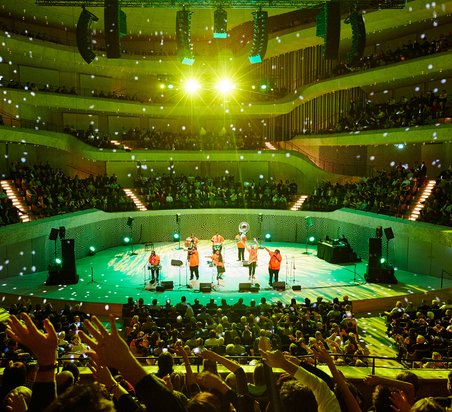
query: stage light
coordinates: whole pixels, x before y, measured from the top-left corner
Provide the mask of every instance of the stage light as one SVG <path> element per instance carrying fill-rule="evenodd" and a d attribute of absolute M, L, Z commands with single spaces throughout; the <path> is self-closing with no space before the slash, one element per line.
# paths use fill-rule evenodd
<path fill-rule="evenodd" d="M 270 242 L 272 239 L 272 234 L 267 232 L 268 233 L 265 233 L 264 237 L 265 241 Z"/>
<path fill-rule="evenodd" d="M 315 244 L 316 242 L 316 237 L 312 235 L 308 237 L 308 242 L 311 244 Z"/>
<path fill-rule="evenodd" d="M 227 38 L 227 12 L 220 6 L 215 10 L 214 15 L 214 30 L 213 37 L 216 38 Z"/>
<path fill-rule="evenodd" d="M 60 258 L 56 258 L 55 261 L 55 262 L 57 265 L 61 265 L 62 264 L 62 260 Z"/>
<path fill-rule="evenodd" d="M 89 255 L 91 256 L 95 255 L 96 251 L 96 250 L 94 246 L 90 246 L 89 249 Z"/>
<path fill-rule="evenodd" d="M 386 259 L 382 257 L 380 260 L 380 264 L 384 264 L 386 261 Z"/>
<path fill-rule="evenodd" d="M 131 239 L 130 237 L 126 236 L 123 238 L 124 243 L 130 243 Z"/>
<path fill-rule="evenodd" d="M 174 232 L 173 235 L 173 241 L 176 242 L 180 240 L 180 234 L 178 232 Z"/>
<path fill-rule="evenodd" d="M 235 84 L 229 79 L 223 78 L 225 79 L 221 79 L 216 85 L 216 87 L 221 94 L 226 95 L 231 93 L 235 88 Z"/>
<path fill-rule="evenodd" d="M 189 94 L 195 94 L 200 90 L 201 86 L 199 82 L 195 79 L 187 79 L 185 82 L 184 87 L 185 91 Z"/>

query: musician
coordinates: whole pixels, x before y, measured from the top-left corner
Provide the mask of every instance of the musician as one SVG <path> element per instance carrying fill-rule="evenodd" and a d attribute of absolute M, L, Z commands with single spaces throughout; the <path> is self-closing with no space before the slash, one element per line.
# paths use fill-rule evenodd
<path fill-rule="evenodd" d="M 185 246 L 189 249 L 194 248 L 192 247 L 197 247 L 199 242 L 199 239 L 192 233 L 186 240 Z"/>
<path fill-rule="evenodd" d="M 188 252 L 188 256 L 190 272 L 190 280 L 193 280 L 195 276 L 197 281 L 199 278 L 199 253 L 196 246 L 193 246 Z"/>
<path fill-rule="evenodd" d="M 238 261 L 242 261 L 246 260 L 244 258 L 245 246 L 247 239 L 245 234 L 244 233 L 240 233 L 235 236 L 235 237 L 238 253 Z"/>
<path fill-rule="evenodd" d="M 211 239 L 212 245 L 212 249 L 214 253 L 217 250 L 222 251 L 222 249 L 224 241 L 224 237 L 217 232 L 216 233 Z"/>
<path fill-rule="evenodd" d="M 246 248 L 249 254 L 248 259 L 249 280 L 254 279 L 255 277 L 255 273 L 257 264 L 258 256 L 258 252 L 259 244 L 256 238 L 254 238 L 255 244 L 254 244 L 250 247 L 245 243 Z"/>
<path fill-rule="evenodd" d="M 269 264 L 269 285 L 272 286 L 273 282 L 273 276 L 275 282 L 278 282 L 278 278 L 281 265 L 282 257 L 282 256 L 279 250 L 277 249 L 276 248 L 274 252 L 269 249 L 266 247 L 263 248 L 268 252 L 270 257 Z"/>
<path fill-rule="evenodd" d="M 223 274 L 225 271 L 225 269 L 223 257 L 220 250 L 218 249 L 216 250 L 215 250 L 212 256 L 212 261 L 214 265 L 217 269 L 217 280 L 222 279 L 223 279 Z"/>
<path fill-rule="evenodd" d="M 151 275 L 152 279 L 151 279 L 150 283 L 154 283 L 159 281 L 159 277 L 160 261 L 160 257 L 156 254 L 155 250 L 152 250 L 150 255 L 148 259 L 149 264 L 148 269 L 152 270 L 151 271 Z"/>

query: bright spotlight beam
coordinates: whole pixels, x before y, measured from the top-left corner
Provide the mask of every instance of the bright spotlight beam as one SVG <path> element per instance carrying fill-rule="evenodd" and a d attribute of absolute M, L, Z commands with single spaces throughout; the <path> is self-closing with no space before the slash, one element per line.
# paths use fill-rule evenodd
<path fill-rule="evenodd" d="M 235 89 L 235 85 L 231 80 L 227 79 L 222 79 L 217 83 L 216 87 L 220 93 L 225 94 L 223 95 L 229 94 Z"/>
<path fill-rule="evenodd" d="M 189 94 L 194 94 L 198 92 L 200 90 L 201 86 L 199 82 L 197 80 L 193 79 L 188 79 L 185 83 L 184 87 L 186 92 Z"/>

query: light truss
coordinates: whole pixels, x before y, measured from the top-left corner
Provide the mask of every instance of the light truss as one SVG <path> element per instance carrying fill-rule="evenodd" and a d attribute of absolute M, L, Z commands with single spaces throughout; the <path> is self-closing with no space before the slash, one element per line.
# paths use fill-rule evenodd
<path fill-rule="evenodd" d="M 188 8 L 197 9 L 222 7 L 227 8 L 235 8 L 252 9 L 263 8 L 267 9 L 278 8 L 298 9 L 319 7 L 328 2 L 336 1 L 344 5 L 355 5 L 362 8 L 379 9 L 402 9 L 405 5 L 407 0 L 119 0 L 120 7 L 153 8 L 180 8 L 184 6 Z M 104 7 L 104 0 L 36 0 L 36 5 L 43 6 L 88 7 Z"/>

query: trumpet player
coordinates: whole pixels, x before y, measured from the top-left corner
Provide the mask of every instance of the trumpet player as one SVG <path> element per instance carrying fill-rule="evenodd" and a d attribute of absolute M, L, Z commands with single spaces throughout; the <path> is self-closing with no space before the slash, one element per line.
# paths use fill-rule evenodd
<path fill-rule="evenodd" d="M 238 258 L 237 261 L 243 261 L 245 260 L 244 255 L 246 245 L 247 237 L 246 239 L 246 234 L 242 232 L 239 232 L 235 237 L 238 254 Z"/>

